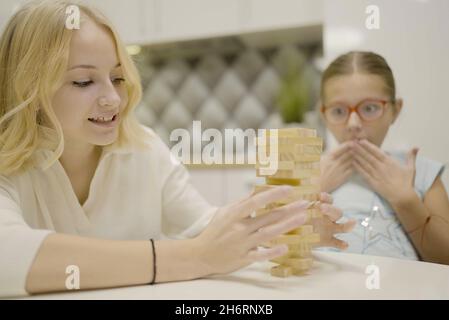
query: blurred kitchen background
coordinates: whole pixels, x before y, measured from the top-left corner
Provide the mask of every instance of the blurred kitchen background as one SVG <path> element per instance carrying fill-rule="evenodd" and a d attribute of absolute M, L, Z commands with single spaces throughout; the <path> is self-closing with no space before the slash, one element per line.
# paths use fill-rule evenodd
<path fill-rule="evenodd" d="M 371 50 L 385 56 L 396 77 L 398 96 L 405 98 L 403 113 L 391 130 L 384 145 L 384 149 L 407 149 L 418 145 L 421 154 L 447 164 L 449 160 L 449 99 L 447 95 L 449 68 L 449 1 L 443 0 L 160 0 L 84 0 L 105 13 L 114 23 L 141 73 L 144 96 L 136 111 L 141 122 L 155 130 L 168 145 L 174 144 L 169 138 L 171 130 L 178 128 L 191 129 L 193 120 L 202 120 L 202 129 L 211 128 L 222 130 L 226 128 L 279 128 L 289 126 L 314 127 L 324 139 L 327 147 L 335 146 L 335 140 L 323 127 L 316 109 L 319 99 L 319 85 L 321 72 L 333 58 L 350 50 Z M 250 192 L 254 183 L 258 182 L 253 165 L 236 166 L 216 165 L 189 165 L 193 183 L 205 197 L 215 204 L 223 204 L 243 197 Z M 1 0 L 0 5 L 0 29 L 17 6 L 25 1 Z M 380 29 L 367 29 L 365 22 L 369 14 L 366 10 L 369 5 L 377 5 L 380 15 Z M 444 184 L 449 188 L 449 174 L 443 175 Z"/>

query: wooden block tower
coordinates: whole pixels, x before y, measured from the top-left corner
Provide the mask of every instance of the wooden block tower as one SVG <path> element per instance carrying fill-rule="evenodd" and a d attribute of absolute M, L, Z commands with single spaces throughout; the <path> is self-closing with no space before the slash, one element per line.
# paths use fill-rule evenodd
<path fill-rule="evenodd" d="M 279 185 L 291 185 L 295 189 L 290 197 L 268 205 L 264 208 L 257 211 L 255 215 L 262 215 L 277 207 L 302 199 L 308 200 L 312 202 L 307 210 L 308 218 L 307 223 L 271 241 L 267 246 L 282 244 L 287 244 L 289 249 L 287 255 L 271 260 L 278 265 L 271 268 L 272 276 L 285 277 L 292 275 L 303 275 L 310 269 L 313 263 L 311 252 L 311 246 L 319 241 L 319 234 L 313 232 L 313 228 L 309 221 L 314 218 L 320 218 L 321 214 L 316 207 L 319 200 L 320 188 L 319 184 L 320 168 L 320 158 L 322 151 L 323 142 L 321 138 L 317 137 L 316 130 L 303 128 L 277 129 L 277 148 L 276 157 L 278 161 L 277 170 L 274 174 L 259 162 L 259 157 L 256 163 L 257 176 L 265 178 L 267 184 L 255 186 L 255 192 L 261 192 Z M 270 130 L 267 130 L 266 136 L 262 138 L 257 138 L 256 145 L 258 149 L 264 146 L 267 155 L 271 151 L 274 141 L 270 141 Z"/>

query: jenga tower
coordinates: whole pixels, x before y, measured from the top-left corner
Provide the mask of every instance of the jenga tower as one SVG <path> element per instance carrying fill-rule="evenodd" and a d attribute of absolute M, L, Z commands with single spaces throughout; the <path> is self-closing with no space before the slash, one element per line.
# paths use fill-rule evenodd
<path fill-rule="evenodd" d="M 319 184 L 320 168 L 320 158 L 322 151 L 322 139 L 318 137 L 315 129 L 296 128 L 278 129 L 277 149 L 278 170 L 273 174 L 266 169 L 258 161 L 256 164 L 257 176 L 266 178 L 266 184 L 255 186 L 255 193 L 270 189 L 277 185 L 291 185 L 294 189 L 293 195 L 281 201 L 269 204 L 266 208 L 257 211 L 255 215 L 262 215 L 274 208 L 302 199 L 312 201 L 307 211 L 308 217 L 307 223 L 271 241 L 267 246 L 282 244 L 287 244 L 289 249 L 288 254 L 270 261 L 279 264 L 271 268 L 271 275 L 281 277 L 286 277 L 292 275 L 303 275 L 310 269 L 313 263 L 311 252 L 311 245 L 320 241 L 319 234 L 313 232 L 313 228 L 310 224 L 310 219 L 321 217 L 321 213 L 315 207 L 319 200 L 320 188 Z M 265 139 L 258 138 L 256 144 L 258 149 L 264 144 L 267 154 L 271 151 L 269 129 Z"/>

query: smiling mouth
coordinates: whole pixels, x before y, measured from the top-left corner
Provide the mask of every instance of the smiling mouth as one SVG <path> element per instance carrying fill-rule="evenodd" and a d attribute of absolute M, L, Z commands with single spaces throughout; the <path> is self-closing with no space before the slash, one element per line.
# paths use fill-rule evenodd
<path fill-rule="evenodd" d="M 106 123 L 110 123 L 115 121 L 118 115 L 119 114 L 116 114 L 111 117 L 104 117 L 92 118 L 88 118 L 88 120 L 94 123 L 101 124 Z"/>

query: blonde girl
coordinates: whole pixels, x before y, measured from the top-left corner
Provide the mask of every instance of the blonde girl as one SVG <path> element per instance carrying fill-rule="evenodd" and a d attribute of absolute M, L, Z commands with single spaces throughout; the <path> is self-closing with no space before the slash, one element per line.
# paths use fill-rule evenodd
<path fill-rule="evenodd" d="M 84 5 L 77 4 L 81 14 L 80 29 L 68 28 L 66 9 L 73 3 L 52 0 L 30 2 L 18 10 L 8 22 L 0 40 L 0 295 L 16 295 L 66 290 L 66 271 L 75 266 L 80 270 L 80 289 L 104 288 L 193 279 L 213 274 L 229 273 L 257 261 L 270 259 L 284 254 L 288 248 L 281 246 L 259 250 L 259 245 L 303 223 L 307 202 L 299 201 L 275 210 L 261 217 L 249 218 L 254 210 L 289 195 L 289 187 L 281 187 L 272 191 L 249 196 L 241 201 L 219 208 L 209 205 L 189 183 L 188 175 L 183 166 L 171 160 L 169 150 L 152 131 L 138 124 L 132 112 L 141 98 L 140 80 L 135 67 L 113 27 L 104 16 Z M 328 226 L 322 230 L 323 244 L 332 241 L 334 232 L 343 231 L 344 225 L 334 223 L 341 215 L 341 211 L 330 205 L 329 195 L 322 194 Z"/>

